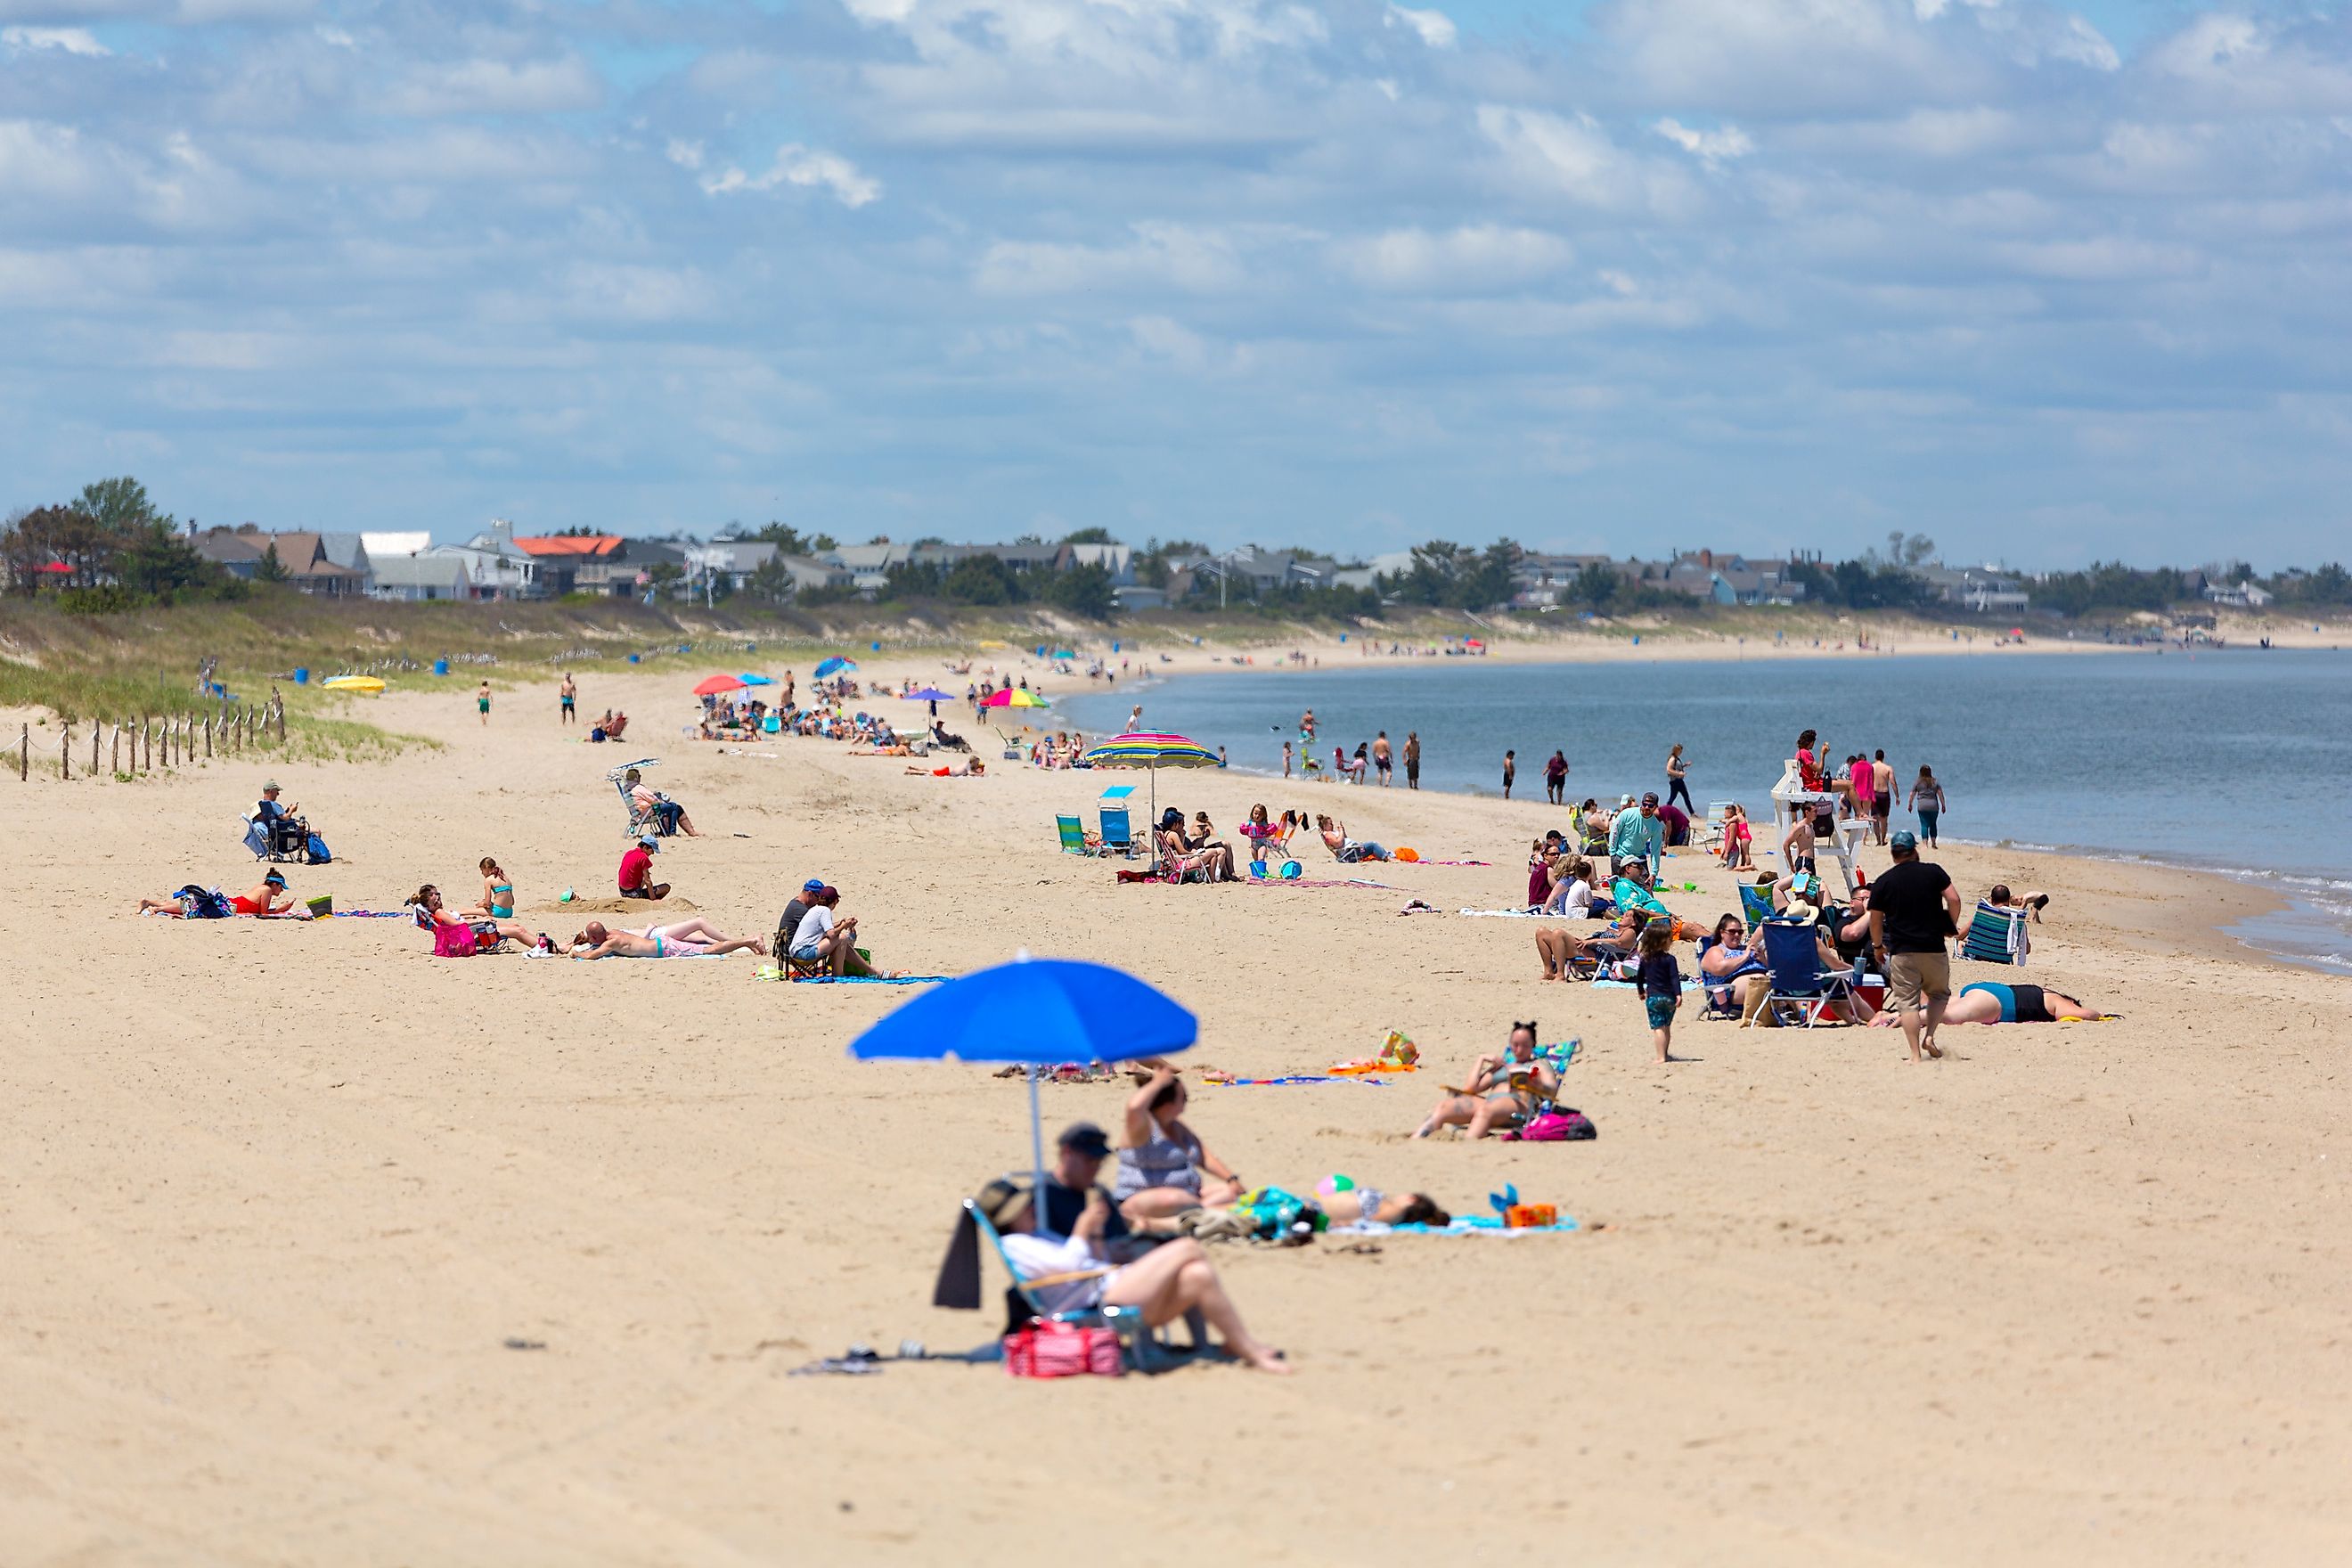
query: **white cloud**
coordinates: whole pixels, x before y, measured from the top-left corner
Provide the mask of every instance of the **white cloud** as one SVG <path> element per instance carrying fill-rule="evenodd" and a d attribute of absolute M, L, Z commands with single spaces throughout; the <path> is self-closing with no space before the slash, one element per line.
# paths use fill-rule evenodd
<path fill-rule="evenodd" d="M 572 57 L 518 62 L 483 58 L 415 67 L 382 98 L 381 106 L 387 114 L 416 118 L 436 118 L 479 114 L 543 114 L 586 110 L 601 105 L 604 84 L 583 58 Z"/>
<path fill-rule="evenodd" d="M 1569 118 L 1545 110 L 1487 104 L 1479 106 L 1475 119 L 1480 131 L 1502 154 L 1509 185 L 1517 191 L 1557 195 L 1594 208 L 1616 211 L 1647 210 L 1664 216 L 1685 216 L 1696 205 L 1696 195 L 1684 174 L 1633 155 L 1617 146 L 1599 121 L 1587 113 Z"/>
<path fill-rule="evenodd" d="M 987 247 L 975 272 L 975 285 L 984 293 L 1001 295 L 1066 295 L 1095 291 L 1171 289 L 1191 294 L 1220 294 L 1239 289 L 1247 276 L 1234 237 L 1225 232 L 1157 221 L 1133 224 L 1130 239 L 1110 246 L 1032 241 L 999 241 Z"/>
<path fill-rule="evenodd" d="M 1547 232 L 1489 224 L 1437 232 L 1408 227 L 1341 243 L 1333 248 L 1340 268 L 1368 286 L 1384 290 L 1416 292 L 1472 292 L 1525 283 L 1558 271 L 1573 258 L 1573 248 L 1566 240 Z"/>
<path fill-rule="evenodd" d="M 667 143 L 665 151 L 668 160 L 679 167 L 691 171 L 698 171 L 703 167 L 705 160 L 705 149 L 702 142 L 672 137 Z"/>
<path fill-rule="evenodd" d="M 1737 127 L 1727 125 L 1711 132 L 1704 132 L 1684 126 L 1674 118 L 1664 118 L 1652 124 L 1653 131 L 1709 163 L 1746 156 L 1755 149 L 1750 139 Z"/>
<path fill-rule="evenodd" d="M 1454 49 L 1458 43 L 1458 29 L 1453 20 L 1443 12 L 1433 9 L 1412 9 L 1391 3 L 1387 8 L 1386 22 L 1388 26 L 1407 27 L 1418 35 L 1424 46 L 1433 49 Z"/>
<path fill-rule="evenodd" d="M 1139 348 L 1188 369 L 1204 369 L 1210 355 L 1206 341 L 1199 334 L 1165 316 L 1155 315 L 1135 318 L 1129 323 L 1131 336 Z"/>
<path fill-rule="evenodd" d="M 54 50 L 73 55 L 96 58 L 110 56 L 111 52 L 102 45 L 86 28 L 18 26 L 0 29 L 0 46 L 12 53 L 27 53 L 37 50 Z"/>
<path fill-rule="evenodd" d="M 860 208 L 879 199 L 883 190 L 878 181 L 862 174 L 849 160 L 829 152 L 789 142 L 780 147 L 769 170 L 754 176 L 733 165 L 701 181 L 704 191 L 712 195 L 745 191 L 769 191 L 782 185 L 826 190 L 846 207 Z M 671 157 L 677 158 L 674 142 Z"/>

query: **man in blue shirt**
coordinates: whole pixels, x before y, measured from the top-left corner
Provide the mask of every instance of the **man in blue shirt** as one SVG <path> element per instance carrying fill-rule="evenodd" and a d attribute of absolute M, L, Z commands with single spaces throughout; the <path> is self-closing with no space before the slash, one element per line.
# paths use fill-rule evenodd
<path fill-rule="evenodd" d="M 1662 868 L 1664 829 L 1657 815 L 1658 797 L 1654 792 L 1645 794 L 1638 806 L 1628 805 L 1613 819 L 1609 849 L 1613 868 L 1622 873 L 1629 861 L 1636 863 L 1646 861 L 1652 882 L 1655 881 Z"/>
<path fill-rule="evenodd" d="M 279 804 L 280 786 L 275 780 L 266 782 L 255 817 L 262 826 L 264 837 L 272 853 L 287 853 L 300 847 L 307 839 L 307 831 L 292 805 Z"/>

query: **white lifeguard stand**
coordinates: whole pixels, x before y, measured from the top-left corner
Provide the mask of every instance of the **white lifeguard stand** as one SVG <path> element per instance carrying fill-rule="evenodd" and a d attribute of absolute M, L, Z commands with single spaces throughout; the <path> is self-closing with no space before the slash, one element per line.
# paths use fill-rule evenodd
<path fill-rule="evenodd" d="M 1775 853 L 1790 825 L 1804 816 L 1818 816 L 1825 811 L 1834 816 L 1838 799 L 1832 793 L 1808 789 L 1803 784 L 1796 759 L 1786 760 L 1783 775 L 1771 791 L 1775 810 Z M 1850 899 L 1853 893 L 1853 861 L 1854 851 L 1867 829 L 1867 823 L 1860 817 L 1837 820 L 1832 833 L 1825 838 L 1816 837 L 1816 859 L 1828 858 L 1837 862 L 1844 895 Z"/>

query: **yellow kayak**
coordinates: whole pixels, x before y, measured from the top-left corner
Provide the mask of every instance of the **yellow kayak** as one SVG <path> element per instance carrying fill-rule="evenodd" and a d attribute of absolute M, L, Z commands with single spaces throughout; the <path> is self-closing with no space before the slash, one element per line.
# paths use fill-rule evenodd
<path fill-rule="evenodd" d="M 378 677 L 355 675 L 334 678 L 323 682 L 323 689 L 373 694 L 380 694 L 386 689 L 386 683 Z"/>

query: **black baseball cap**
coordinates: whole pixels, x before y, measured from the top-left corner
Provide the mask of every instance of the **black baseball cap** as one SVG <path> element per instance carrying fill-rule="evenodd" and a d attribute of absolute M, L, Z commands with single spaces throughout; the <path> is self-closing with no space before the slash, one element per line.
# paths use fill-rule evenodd
<path fill-rule="evenodd" d="M 1107 1156 L 1110 1149 L 1108 1138 L 1103 1129 L 1090 1121 L 1077 1121 L 1066 1127 L 1059 1136 L 1058 1146 L 1076 1150 L 1083 1153 L 1097 1157 Z"/>

